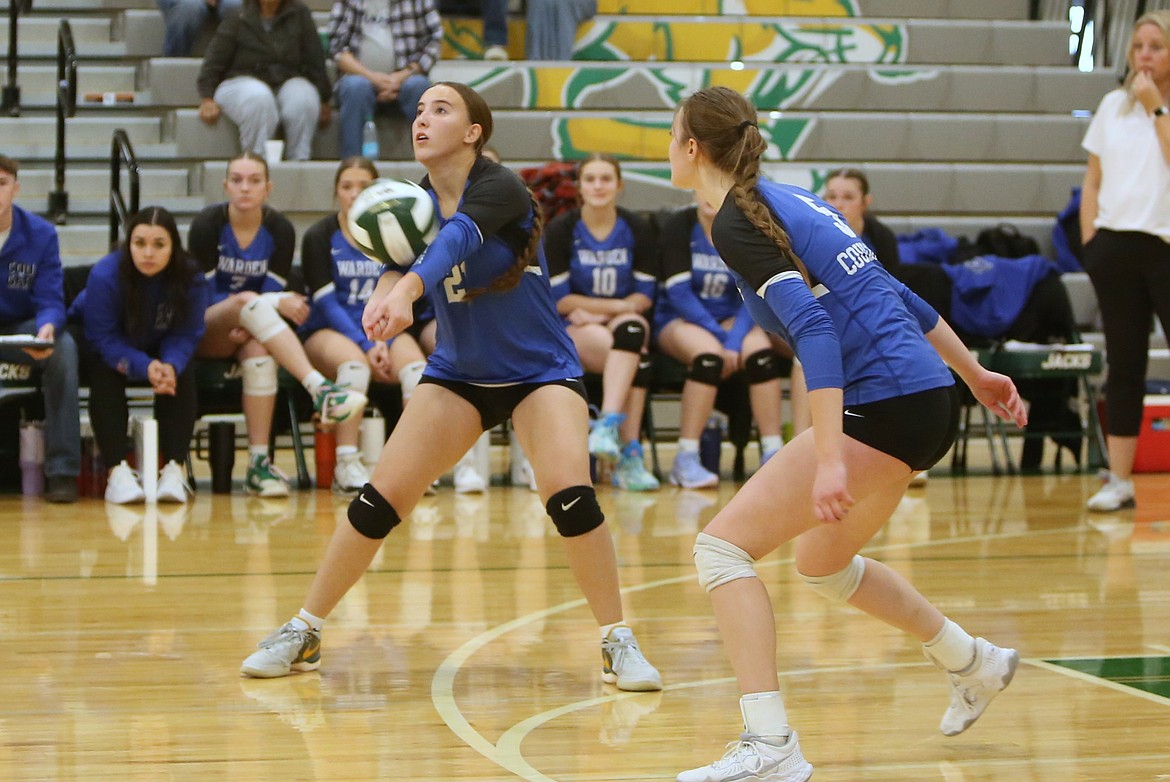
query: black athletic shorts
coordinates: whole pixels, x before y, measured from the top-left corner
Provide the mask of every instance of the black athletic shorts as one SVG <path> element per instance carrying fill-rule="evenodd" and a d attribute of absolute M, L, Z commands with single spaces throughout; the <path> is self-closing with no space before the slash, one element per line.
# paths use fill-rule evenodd
<path fill-rule="evenodd" d="M 434 378 L 423 375 L 419 384 L 428 383 L 438 385 L 455 393 L 467 401 L 479 412 L 484 431 L 489 430 L 509 419 L 513 411 L 527 396 L 537 389 L 549 385 L 560 385 L 574 391 L 588 403 L 588 398 L 584 384 L 580 378 L 559 379 L 536 383 L 525 383 L 496 386 L 486 386 L 465 382 Z"/>
<path fill-rule="evenodd" d="M 843 430 L 846 435 L 902 461 L 916 472 L 928 469 L 943 458 L 955 440 L 958 429 L 960 407 L 957 389 L 952 385 L 859 405 L 847 405 L 844 410 Z"/>

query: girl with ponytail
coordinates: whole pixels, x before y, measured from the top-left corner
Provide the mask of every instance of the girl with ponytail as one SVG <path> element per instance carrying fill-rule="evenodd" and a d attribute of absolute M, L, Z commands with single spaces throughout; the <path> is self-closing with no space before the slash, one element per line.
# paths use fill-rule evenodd
<path fill-rule="evenodd" d="M 982 368 L 937 313 L 888 273 L 839 212 L 806 190 L 770 180 L 760 173 L 766 146 L 753 106 L 736 91 L 714 86 L 685 98 L 675 115 L 669 152 L 673 185 L 691 190 L 717 211 L 712 227 L 713 244 L 732 272 L 754 320 L 792 345 L 806 372 L 812 424 L 765 463 L 697 537 L 695 558 L 700 580 L 711 596 L 721 635 L 740 687 L 744 733 L 720 761 L 678 775 L 679 782 L 717 782 L 751 770 L 756 780 L 803 782 L 813 774 L 787 718 L 776 675 L 776 629 L 769 596 L 754 570 L 754 561 L 794 539 L 796 570 L 813 591 L 834 601 L 848 603 L 916 637 L 948 677 L 953 697 L 939 728 L 950 736 L 966 730 L 1012 679 L 1019 653 L 972 637 L 945 616 L 892 568 L 857 553 L 891 516 L 913 475 L 937 462 L 949 449 L 956 435 L 959 405 L 948 363 L 980 401 L 1003 419 L 1025 424 L 1024 407 L 1010 379 Z"/>

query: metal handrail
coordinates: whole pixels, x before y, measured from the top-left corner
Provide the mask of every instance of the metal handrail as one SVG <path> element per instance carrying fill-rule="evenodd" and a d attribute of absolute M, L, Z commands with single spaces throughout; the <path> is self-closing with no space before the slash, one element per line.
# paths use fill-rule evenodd
<path fill-rule="evenodd" d="M 110 222 L 110 244 L 111 250 L 119 242 L 119 235 L 129 218 L 139 210 L 140 194 L 140 168 L 131 142 L 123 129 L 116 129 L 112 138 L 111 154 Z M 125 165 L 129 182 L 129 203 L 128 206 L 121 192 L 121 168 Z"/>
<path fill-rule="evenodd" d="M 31 6 L 31 0 L 9 0 L 9 24 L 7 66 L 7 82 L 3 89 L 0 101 L 0 109 L 10 116 L 15 117 L 20 115 L 20 89 L 17 83 L 18 49 L 18 24 L 19 14 L 24 11 L 28 11 Z"/>
<path fill-rule="evenodd" d="M 55 172 L 55 190 L 48 195 L 48 213 L 57 224 L 65 224 L 68 209 L 68 193 L 65 189 L 65 144 L 66 118 L 72 118 L 76 112 L 77 80 L 77 54 L 69 21 L 62 19 L 59 25 L 57 40 L 57 82 Z"/>

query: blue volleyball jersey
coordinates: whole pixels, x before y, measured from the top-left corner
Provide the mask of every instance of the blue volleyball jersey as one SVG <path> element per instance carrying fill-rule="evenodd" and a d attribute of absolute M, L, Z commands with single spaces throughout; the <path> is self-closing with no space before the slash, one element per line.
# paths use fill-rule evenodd
<path fill-rule="evenodd" d="M 845 404 L 861 404 L 953 384 L 953 376 L 924 334 L 938 324 L 938 314 L 885 270 L 869 247 L 852 230 L 840 213 L 807 190 L 761 178 L 757 188 L 766 205 L 788 234 L 793 252 L 807 268 L 812 279 L 806 284 L 792 259 L 783 255 L 770 239 L 753 226 L 729 193 L 714 221 L 713 237 L 720 254 L 736 274 L 744 299 L 757 323 L 789 341 L 804 366 L 810 389 L 842 386 Z"/>
<path fill-rule="evenodd" d="M 552 277 L 550 281 L 554 296 L 558 300 L 571 293 L 600 298 L 624 298 L 634 293 L 641 293 L 654 301 L 657 285 L 656 267 L 652 238 L 644 221 L 629 211 L 619 207 L 617 220 L 609 235 L 601 239 L 594 237 L 580 217 L 580 210 L 572 210 L 560 215 L 550 222 L 543 245 Z"/>
<path fill-rule="evenodd" d="M 224 203 L 207 207 L 193 220 L 189 234 L 189 248 L 200 264 L 210 285 L 211 303 L 216 303 L 236 293 L 250 291 L 259 293 L 283 291 L 286 287 L 295 243 L 295 232 L 288 220 L 274 209 L 264 206 L 264 217 L 255 237 L 246 248 L 241 247 L 228 218 L 228 205 Z"/>
<path fill-rule="evenodd" d="M 549 284 L 547 266 L 540 252 L 529 264 L 516 287 L 504 292 L 487 291 L 468 300 L 467 293 L 485 288 L 512 267 L 527 246 L 534 225 L 530 194 L 518 176 L 507 168 L 481 157 L 472 167 L 458 210 L 448 219 L 443 219 L 428 177 L 421 182 L 435 201 L 435 212 L 441 226 L 437 238 L 411 268 L 423 279 L 437 320 L 437 347 L 428 360 L 425 376 L 484 385 L 503 385 L 580 377 L 582 371 L 574 347 L 557 312 Z"/>
<path fill-rule="evenodd" d="M 723 341 L 727 335 L 722 325 L 725 320 L 744 314 L 744 304 L 731 272 L 710 241 L 697 218 L 697 207 L 689 207 L 672 215 L 663 224 L 661 234 L 661 265 L 659 277 L 663 293 L 656 307 L 655 326 L 657 331 L 673 320 L 681 318 L 704 328 Z"/>

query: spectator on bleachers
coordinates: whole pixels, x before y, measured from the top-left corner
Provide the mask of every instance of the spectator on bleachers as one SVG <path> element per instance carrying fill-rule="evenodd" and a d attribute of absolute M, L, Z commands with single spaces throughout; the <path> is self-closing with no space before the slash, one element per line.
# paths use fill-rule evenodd
<path fill-rule="evenodd" d="M 105 494 L 105 501 L 118 504 L 140 502 L 145 498 L 140 478 L 124 459 L 129 449 L 127 384 L 147 382 L 154 393 L 154 414 L 158 424 L 161 469 L 157 486 L 159 502 L 185 503 L 191 490 L 183 475 L 198 410 L 192 356 L 204 330 L 203 314 L 207 299 L 207 285 L 190 256 L 184 251 L 173 216 L 160 206 L 143 208 L 127 222 L 127 241 L 92 267 L 85 289 L 73 303 L 69 315 L 82 322 L 85 340 L 84 353 L 90 384 L 90 417 L 97 446 L 110 467 Z"/>
<path fill-rule="evenodd" d="M 1096 290 L 1105 334 L 1108 371 L 1105 387 L 1107 442 L 1111 469 L 1105 484 L 1087 503 L 1092 511 L 1113 511 L 1135 505 L 1132 471 L 1142 422 L 1148 357 L 1150 324 L 1155 313 L 1170 334 L 1170 104 L 1170 10 L 1147 12 L 1136 21 L 1126 55 L 1129 72 L 1124 85 L 1103 97 L 1082 143 L 1089 154 L 1082 189 L 1080 219 L 1084 248 L 1084 265 Z"/>
<path fill-rule="evenodd" d="M 508 0 L 439 0 L 439 11 L 444 16 L 459 15 L 470 16 L 481 15 L 483 24 L 483 59 L 490 61 L 507 61 L 509 58 L 507 50 L 508 40 Z"/>
<path fill-rule="evenodd" d="M 308 358 L 317 369 L 337 378 L 338 384 L 365 394 L 371 382 L 400 385 L 404 406 L 408 401 L 425 367 L 425 358 L 414 334 L 407 332 L 388 340 L 371 340 L 360 325 L 363 310 L 384 270 L 381 263 L 367 258 L 353 243 L 348 224 L 348 210 L 361 191 L 377 179 L 377 168 L 366 158 L 354 157 L 342 161 L 335 176 L 334 193 L 340 211 L 317 222 L 305 232 L 302 242 L 301 262 L 314 307 L 300 331 Z M 358 490 L 370 479 L 358 449 L 361 416 L 353 416 L 337 425 L 333 490 L 344 494 Z"/>
<path fill-rule="evenodd" d="M 210 282 L 209 303 L 205 313 L 206 330 L 196 356 L 220 359 L 235 357 L 240 363 L 243 388 L 242 406 L 247 425 L 250 458 L 245 483 L 246 490 L 264 497 L 288 496 L 287 479 L 270 463 L 268 449 L 278 387 L 278 363 L 305 387 L 323 421 L 338 423 L 351 416 L 360 417 L 366 401 L 365 395 L 330 382 L 314 367 L 286 319 L 300 326 L 309 315 L 309 306 L 304 295 L 286 290 L 295 244 L 295 231 L 287 218 L 266 203 L 272 187 L 265 159 L 246 151 L 230 161 L 224 188 L 229 201 L 208 206 L 193 220 L 189 233 L 189 249 Z"/>
<path fill-rule="evenodd" d="M 330 11 L 328 56 L 335 62 L 340 75 L 336 88 L 339 107 L 339 139 L 340 157 L 344 159 L 361 154 L 363 125 L 373 118 L 379 107 L 396 106 L 405 118 L 413 120 L 419 98 L 430 85 L 428 74 L 439 58 L 442 35 L 442 24 L 435 0 L 337 0 Z"/>
<path fill-rule="evenodd" d="M 653 305 L 657 282 L 654 240 L 650 228 L 640 216 L 616 205 L 623 186 L 619 162 L 608 155 L 594 154 L 581 163 L 578 170 L 580 207 L 558 216 L 549 223 L 544 240 L 552 290 L 586 372 L 602 374 L 603 399 L 589 439 L 590 452 L 598 458 L 618 465 L 613 474 L 614 486 L 640 492 L 659 488 L 657 479 L 645 469 L 639 437 L 649 378 L 649 364 L 644 355 L 650 338 L 646 315 Z"/>
<path fill-rule="evenodd" d="M 526 0 L 526 53 L 529 60 L 571 60 L 579 26 L 597 14 L 597 0 Z"/>
<path fill-rule="evenodd" d="M 46 499 L 52 502 L 75 502 L 77 498 L 77 478 L 80 467 L 80 442 L 77 349 L 72 337 L 65 329 L 65 308 L 62 267 L 56 230 L 50 223 L 13 203 L 19 193 L 18 162 L 0 154 L 0 334 L 30 334 L 53 343 L 52 347 L 41 350 L 0 348 L 0 359 L 25 365 L 32 364 L 41 368 L 41 383 L 45 412 L 45 451 Z"/>
<path fill-rule="evenodd" d="M 204 26 L 210 21 L 217 22 L 239 12 L 243 0 L 155 0 L 163 17 L 165 29 L 163 49 L 164 57 L 187 57 L 192 55 L 197 40 Z"/>
<path fill-rule="evenodd" d="M 197 81 L 200 98 L 199 117 L 208 125 L 216 124 L 221 112 L 238 126 L 241 150 L 264 155 L 265 142 L 273 138 L 279 125 L 283 128 L 286 160 L 310 160 L 314 130 L 329 123 L 331 91 L 320 39 L 309 8 L 299 0 L 246 0 L 241 11 L 222 21 L 207 49 Z"/>
<path fill-rule="evenodd" d="M 706 469 L 699 460 L 699 439 L 716 400 L 720 383 L 742 369 L 747 376 L 751 408 L 761 437 L 761 465 L 783 445 L 781 430 L 781 391 L 779 358 L 763 329 L 753 323 L 729 271 L 711 243 L 710 232 L 716 209 L 705 203 L 676 212 L 661 226 L 659 244 L 661 255 L 660 281 L 663 293 L 655 311 L 654 331 L 659 349 L 689 368 L 682 392 L 678 448 L 670 474 L 671 482 L 687 489 L 716 486 L 720 477 Z"/>

